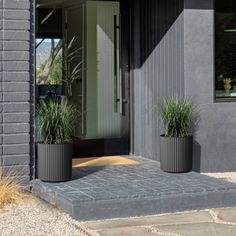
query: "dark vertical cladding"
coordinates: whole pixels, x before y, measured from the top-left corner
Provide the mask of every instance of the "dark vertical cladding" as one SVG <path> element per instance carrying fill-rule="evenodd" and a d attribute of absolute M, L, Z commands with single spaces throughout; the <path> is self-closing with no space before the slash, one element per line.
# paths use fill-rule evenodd
<path fill-rule="evenodd" d="M 134 114 L 133 119 L 133 152 L 138 155 L 142 155 L 154 159 L 159 160 L 159 136 L 161 132 L 160 122 L 158 117 L 158 113 L 155 108 L 163 97 L 180 97 L 184 95 L 184 39 L 183 41 L 184 29 L 183 14 L 184 4 L 183 0 L 135 0 L 133 8 L 135 12 L 133 14 L 133 30 L 134 40 L 133 56 L 135 62 L 133 68 L 133 110 Z"/>
<path fill-rule="evenodd" d="M 140 27 L 141 53 L 141 61 L 143 64 L 152 52 L 154 48 L 158 45 L 170 29 L 174 23 L 183 11 L 183 0 L 147 0 L 149 1 L 140 0 L 140 23 L 141 21 Z"/>

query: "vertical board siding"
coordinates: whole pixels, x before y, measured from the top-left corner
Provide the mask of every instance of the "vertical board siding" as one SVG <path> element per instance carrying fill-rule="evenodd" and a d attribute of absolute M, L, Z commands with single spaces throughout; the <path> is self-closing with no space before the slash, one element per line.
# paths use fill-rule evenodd
<path fill-rule="evenodd" d="M 143 156 L 157 160 L 159 160 L 159 136 L 161 133 L 161 128 L 157 110 L 157 106 L 162 97 L 180 97 L 184 95 L 184 68 L 183 35 L 184 31 L 183 14 L 183 0 L 141 0 L 133 2 L 140 5 L 136 8 L 139 12 L 134 13 L 134 17 L 139 16 L 139 20 L 133 19 L 134 29 L 138 29 L 139 32 L 133 32 L 137 37 L 133 39 L 136 40 L 139 33 L 139 45 L 135 50 L 135 58 L 139 49 L 140 54 L 140 61 L 135 65 L 134 82 L 134 135 L 134 154 Z"/>
<path fill-rule="evenodd" d="M 20 176 L 29 176 L 30 148 L 30 66 L 30 23 L 30 0 L 4 0 L 0 1 L 1 23 L 1 32 L 0 36 L 1 44 L 1 71 L 0 75 L 1 87 L 0 93 L 1 101 L 1 161 L 3 164 L 5 170 L 14 169 Z"/>

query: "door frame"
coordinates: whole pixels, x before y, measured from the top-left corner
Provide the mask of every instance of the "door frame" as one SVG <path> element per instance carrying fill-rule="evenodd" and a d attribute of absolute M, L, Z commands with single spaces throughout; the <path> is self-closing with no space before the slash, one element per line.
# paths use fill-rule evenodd
<path fill-rule="evenodd" d="M 131 93 L 131 58 L 131 28 L 130 1 L 132 0 L 120 0 L 121 25 L 121 36 L 122 40 L 121 47 L 121 55 L 122 77 L 122 96 L 121 100 L 123 109 L 122 112 L 122 128 L 124 128 L 123 133 L 124 131 L 124 137 L 127 137 L 127 141 L 129 144 L 129 151 L 130 153 L 131 141 L 131 132 L 130 134 L 131 128 Z"/>
<path fill-rule="evenodd" d="M 96 151 L 101 154 L 101 147 L 104 147 L 104 155 L 127 155 L 131 153 L 131 139 L 132 137 L 130 132 L 131 128 L 132 121 L 130 120 L 131 116 L 131 101 L 130 97 L 131 91 L 131 83 L 130 85 L 131 77 L 130 69 L 131 59 L 131 33 L 130 26 L 131 28 L 130 1 L 132 0 L 120 0 L 120 10 L 121 20 L 120 24 L 121 38 L 121 46 L 120 51 L 122 74 L 122 91 L 121 100 L 122 104 L 121 125 L 122 128 L 121 133 L 122 138 L 114 138 L 108 139 L 106 138 L 102 139 L 80 140 L 76 141 L 75 146 L 76 146 L 74 155 L 79 157 L 82 156 L 89 156 L 91 155 L 85 151 L 90 145 L 95 149 L 92 155 L 96 155 Z M 78 154 L 77 150 L 81 150 Z M 125 150 L 125 152 L 121 151 Z"/>
<path fill-rule="evenodd" d="M 126 43 L 121 46 L 126 48 L 121 50 L 126 53 L 122 55 L 122 64 L 123 70 L 125 74 L 122 78 L 122 86 L 124 86 L 122 89 L 122 102 L 125 108 L 124 112 L 126 116 L 122 116 L 122 120 L 124 131 L 127 137 L 128 151 L 133 154 L 133 141 L 134 137 L 133 132 L 133 101 L 133 62 L 134 50 L 132 42 L 133 40 L 133 12 L 134 0 L 120 0 L 121 23 L 121 27 L 125 33 L 126 40 L 125 41 Z M 30 178 L 34 180 L 37 176 L 37 146 L 35 140 L 35 121 L 34 112 L 36 104 L 36 53 L 35 49 L 36 31 L 37 18 L 36 13 L 36 0 L 32 0 L 30 6 L 30 59 L 30 71 L 29 71 L 31 80 L 30 83 L 30 107 L 31 111 L 30 122 Z M 124 33 L 122 33 L 122 38 L 124 35 Z"/>

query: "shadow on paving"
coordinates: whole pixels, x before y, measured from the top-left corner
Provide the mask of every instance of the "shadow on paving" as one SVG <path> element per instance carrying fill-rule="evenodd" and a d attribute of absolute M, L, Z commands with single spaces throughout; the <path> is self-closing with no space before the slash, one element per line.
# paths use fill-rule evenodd
<path fill-rule="evenodd" d="M 74 181 L 78 179 L 83 179 L 85 177 L 95 174 L 95 173 L 100 171 L 104 169 L 105 168 L 107 167 L 79 167 L 76 168 L 73 168 L 72 181 Z"/>

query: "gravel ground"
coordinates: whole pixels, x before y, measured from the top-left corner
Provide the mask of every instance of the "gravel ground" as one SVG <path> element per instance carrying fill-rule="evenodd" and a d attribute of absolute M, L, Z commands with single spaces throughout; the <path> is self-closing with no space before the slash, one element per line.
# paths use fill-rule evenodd
<path fill-rule="evenodd" d="M 13 204 L 8 206 L 3 209 L 8 211 L 4 212 L 6 213 L 0 211 L 0 236 L 29 236 L 78 236 L 94 236 L 97 234 L 88 230 L 77 221 L 73 220 L 69 215 L 54 207 L 44 202 L 29 194 L 24 201 L 18 204 Z"/>
<path fill-rule="evenodd" d="M 202 173 L 208 176 L 221 179 L 227 181 L 231 182 L 236 183 L 236 172 L 225 172 L 221 173 Z"/>

